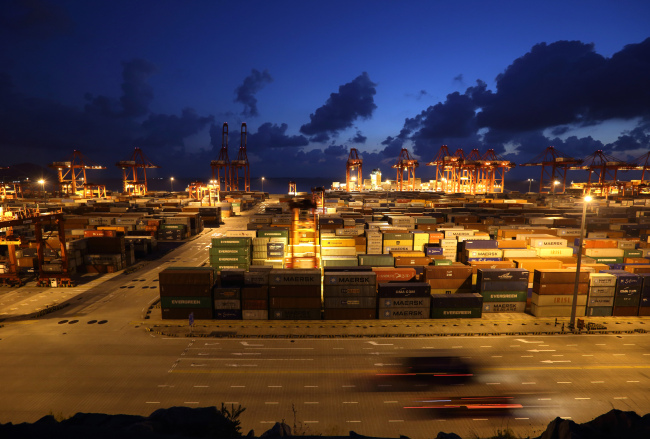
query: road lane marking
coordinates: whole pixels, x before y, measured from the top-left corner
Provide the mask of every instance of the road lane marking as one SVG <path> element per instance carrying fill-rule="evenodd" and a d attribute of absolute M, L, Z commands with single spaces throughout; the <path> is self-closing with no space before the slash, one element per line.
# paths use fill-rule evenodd
<path fill-rule="evenodd" d="M 571 382 L 557 382 L 557 384 L 571 384 Z"/>
<path fill-rule="evenodd" d="M 552 357 L 562 357 L 565 355 L 561 354 L 552 354 Z"/>
<path fill-rule="evenodd" d="M 366 343 L 368 343 L 374 346 L 393 346 L 393 344 L 391 343 L 379 343 L 372 341 L 370 341 Z"/>
<path fill-rule="evenodd" d="M 543 343 L 543 341 L 539 340 L 531 340 L 531 341 L 523 339 L 517 339 L 515 340 L 524 343 Z"/>
<path fill-rule="evenodd" d="M 209 386 L 205 385 L 195 385 L 192 387 L 199 388 L 209 388 Z"/>
<path fill-rule="evenodd" d="M 390 420 L 388 421 L 389 423 L 394 422 L 404 422 L 404 420 Z"/>
<path fill-rule="evenodd" d="M 552 399 L 550 398 L 538 398 L 539 401 L 549 401 Z"/>
<path fill-rule="evenodd" d="M 613 356 L 625 356 L 626 354 L 621 353 L 619 354 L 613 354 Z"/>
<path fill-rule="evenodd" d="M 490 348 L 493 346 L 479 346 L 482 348 Z"/>
<path fill-rule="evenodd" d="M 523 382 L 522 385 L 532 385 L 536 384 L 536 382 Z"/>
<path fill-rule="evenodd" d="M 343 404 L 358 404 L 358 402 L 356 401 L 344 401 Z"/>
<path fill-rule="evenodd" d="M 584 397 L 577 397 L 574 399 L 579 400 L 589 400 L 592 398 Z"/>
<path fill-rule="evenodd" d="M 627 397 L 614 397 L 613 399 L 617 400 L 628 399 Z"/>
<path fill-rule="evenodd" d="M 627 383 L 637 383 L 640 381 L 627 381 Z"/>
<path fill-rule="evenodd" d="M 632 343 L 628 343 L 624 344 L 624 346 L 633 346 L 636 344 Z"/>
<path fill-rule="evenodd" d="M 318 388 L 318 386 L 312 386 L 314 385 L 307 386 L 307 385 L 303 387 L 308 388 Z"/>
<path fill-rule="evenodd" d="M 247 386 L 241 385 L 232 385 L 229 387 L 234 388 L 244 388 Z"/>
<path fill-rule="evenodd" d="M 584 354 L 581 356 L 585 357 L 589 357 L 589 356 L 593 357 L 593 354 Z"/>
<path fill-rule="evenodd" d="M 592 384 L 600 383 L 604 383 L 604 381 L 591 381 Z"/>
<path fill-rule="evenodd" d="M 531 358 L 534 356 L 530 355 L 524 355 L 526 356 L 521 356 L 521 358 Z"/>
<path fill-rule="evenodd" d="M 569 347 L 572 346 L 577 346 L 577 344 L 569 344 L 565 346 Z"/>

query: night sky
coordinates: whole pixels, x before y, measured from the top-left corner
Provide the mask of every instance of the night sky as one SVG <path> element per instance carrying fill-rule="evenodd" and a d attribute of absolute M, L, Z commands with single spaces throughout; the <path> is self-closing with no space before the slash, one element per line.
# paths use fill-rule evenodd
<path fill-rule="evenodd" d="M 359 149 L 366 177 L 374 167 L 394 179 L 391 168 L 403 146 L 422 163 L 415 177 L 433 178 L 433 168 L 425 166 L 445 143 L 451 151 L 493 148 L 497 154 L 518 164 L 528 162 L 549 146 L 580 159 L 600 149 L 625 161 L 643 155 L 650 147 L 650 3 L 646 0 L 590 1 L 311 1 L 31 0 L 0 1 L 0 167 L 29 162 L 43 166 L 68 158 L 76 148 L 92 161 L 108 167 L 101 175 L 120 178 L 115 162 L 128 159 L 136 146 L 141 148 L 150 160 L 161 167 L 154 175 L 210 179 L 210 160 L 216 159 L 221 145 L 222 123 L 229 123 L 229 157 L 234 160 L 238 152 L 241 122 L 248 124 L 248 153 L 252 177 L 322 177 L 345 180 L 345 162 L 351 147 Z M 526 178 L 530 168 L 519 168 L 510 175 Z"/>

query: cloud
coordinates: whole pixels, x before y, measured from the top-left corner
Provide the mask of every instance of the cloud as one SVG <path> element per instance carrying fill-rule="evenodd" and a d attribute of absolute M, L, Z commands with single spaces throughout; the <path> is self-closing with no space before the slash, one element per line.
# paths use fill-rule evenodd
<path fill-rule="evenodd" d="M 413 117 L 406 119 L 399 135 L 389 136 L 382 142 L 384 155 L 397 155 L 400 148 L 412 144 L 415 154 L 427 160 L 436 154 L 442 144 L 448 144 L 450 150 L 494 149 L 497 154 L 517 152 L 516 161 L 522 164 L 552 145 L 579 159 L 599 149 L 623 152 L 647 150 L 650 132 L 650 75 L 650 38 L 636 44 L 629 44 L 609 58 L 596 53 L 594 46 L 577 41 L 559 41 L 551 44 L 541 43 L 533 46 L 529 52 L 518 58 L 496 78 L 496 91 L 488 90 L 485 82 L 480 80 L 463 93 L 457 92 L 449 94 L 444 101 L 428 107 Z M 640 120 L 639 126 L 608 145 L 590 137 L 571 136 L 572 129 L 596 124 L 613 119 L 636 119 Z"/>
<path fill-rule="evenodd" d="M 288 126 L 285 122 L 279 125 L 266 122 L 260 126 L 256 133 L 248 135 L 247 140 L 248 144 L 247 149 L 255 151 L 263 149 L 274 148 L 301 147 L 307 146 L 309 142 L 305 136 L 299 135 L 290 136 L 286 134 Z"/>
<path fill-rule="evenodd" d="M 377 84 L 373 83 L 366 72 L 364 72 L 352 81 L 340 86 L 338 93 L 332 93 L 324 105 L 320 107 L 310 115 L 310 122 L 301 126 L 300 133 L 310 136 L 321 136 L 325 134 L 335 135 L 339 132 L 352 126 L 353 122 L 359 118 L 367 119 L 371 117 L 373 112 L 377 107 L 374 102 L 375 88 Z"/>
<path fill-rule="evenodd" d="M 254 95 L 261 90 L 265 85 L 273 81 L 273 79 L 266 68 L 263 72 L 261 72 L 253 68 L 251 74 L 245 78 L 243 84 L 235 89 L 236 97 L 234 102 L 244 104 L 244 109 L 241 114 L 248 117 L 254 117 L 259 115 L 257 107 L 257 100 Z"/>
<path fill-rule="evenodd" d="M 348 140 L 352 143 L 363 144 L 365 144 L 367 137 L 362 135 L 361 131 L 357 131 L 354 137 Z"/>
<path fill-rule="evenodd" d="M 214 119 L 212 115 L 200 116 L 192 108 L 185 108 L 178 114 L 152 114 L 149 108 L 154 93 L 147 81 L 156 68 L 144 60 L 134 60 L 123 63 L 123 75 L 122 96 L 118 99 L 113 97 L 86 95 L 87 103 L 83 108 L 16 92 L 12 86 L 11 77 L 7 74 L 0 74 L 0 124 L 3 128 L 0 132 L 0 148 L 6 152 L 5 158 L 7 165 L 14 161 L 24 161 L 26 157 L 36 157 L 42 162 L 56 161 L 69 154 L 75 149 L 81 150 L 99 164 L 123 158 L 136 146 L 156 148 L 147 152 L 153 159 L 165 159 L 171 152 L 184 150 L 186 140 L 204 130 Z"/>
<path fill-rule="evenodd" d="M 342 145 L 332 145 L 334 144 L 330 145 L 323 151 L 325 155 L 332 156 L 340 157 L 341 156 L 348 156 L 349 154 L 349 149 Z"/>
<path fill-rule="evenodd" d="M 627 119 L 650 114 L 650 78 L 647 74 L 650 69 L 650 38 L 638 44 L 630 44 L 608 59 L 595 52 L 593 44 L 587 44 L 577 41 L 559 41 L 551 44 L 541 43 L 534 46 L 531 51 L 516 60 L 496 79 L 497 91 L 493 94 L 486 94 L 477 118 L 479 126 L 514 131 L 533 130 L 568 124 L 588 125 L 614 118 Z"/>

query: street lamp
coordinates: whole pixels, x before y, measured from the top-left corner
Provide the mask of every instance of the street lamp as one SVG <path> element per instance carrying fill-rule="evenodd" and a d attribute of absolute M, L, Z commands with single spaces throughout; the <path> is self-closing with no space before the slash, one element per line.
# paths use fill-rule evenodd
<path fill-rule="evenodd" d="M 532 182 L 536 181 L 533 179 L 529 179 L 527 180 L 529 183 L 529 191 L 527 192 L 531 192 Z"/>
<path fill-rule="evenodd" d="M 264 184 L 265 177 L 261 177 L 261 184 L 262 192 L 264 192 L 263 186 Z"/>
<path fill-rule="evenodd" d="M 588 203 L 592 201 L 592 197 L 588 195 L 583 198 L 583 207 L 581 224 L 580 233 L 578 244 L 578 248 L 576 272 L 574 284 L 573 300 L 572 304 L 571 315 L 569 326 L 570 329 L 574 330 L 575 326 L 575 322 L 577 305 L 577 301 L 579 281 L 580 270 L 581 266 L 582 250 L 583 240 L 586 218 L 586 211 Z"/>
<path fill-rule="evenodd" d="M 171 176 L 170 181 L 171 192 L 173 192 L 173 187 L 174 177 L 172 177 Z"/>

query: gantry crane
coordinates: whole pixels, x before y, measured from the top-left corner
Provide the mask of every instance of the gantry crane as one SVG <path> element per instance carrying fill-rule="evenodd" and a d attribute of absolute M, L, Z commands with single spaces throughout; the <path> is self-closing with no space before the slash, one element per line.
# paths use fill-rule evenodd
<path fill-rule="evenodd" d="M 459 173 L 459 168 L 463 161 L 456 156 L 452 156 L 448 149 L 447 145 L 442 145 L 436 157 L 430 162 L 425 165 L 430 166 L 436 166 L 436 191 L 442 191 L 447 193 L 452 192 L 458 183 Z"/>
<path fill-rule="evenodd" d="M 473 149 L 468 156 L 464 156 L 462 149 L 458 149 L 455 154 L 459 161 L 459 165 L 460 175 L 458 180 L 459 182 L 459 192 L 465 193 L 476 194 L 479 181 L 481 177 L 482 162 L 482 158 L 478 149 Z"/>
<path fill-rule="evenodd" d="M 396 169 L 397 176 L 396 181 L 398 191 L 403 191 L 403 186 L 404 172 L 407 172 L 407 189 L 413 191 L 415 188 L 415 170 L 419 165 L 417 160 L 410 157 L 408 150 L 402 147 L 397 163 L 391 167 Z"/>
<path fill-rule="evenodd" d="M 572 166 L 568 169 L 577 170 L 588 170 L 588 180 L 583 190 L 583 194 L 598 193 L 603 196 L 607 196 L 614 188 L 619 188 L 624 185 L 617 180 L 617 174 L 619 170 L 628 170 L 635 167 L 633 164 L 627 163 L 615 157 L 606 154 L 601 150 L 597 150 L 592 154 L 584 158 L 579 166 Z"/>
<path fill-rule="evenodd" d="M 146 169 L 155 168 L 159 168 L 159 166 L 155 165 L 147 159 L 142 151 L 139 147 L 135 147 L 132 157 L 128 160 L 116 162 L 116 165 L 122 169 L 123 175 L 123 193 L 135 196 L 145 196 L 148 190 L 146 175 Z"/>
<path fill-rule="evenodd" d="M 290 181 L 289 184 L 288 190 L 288 194 L 293 195 L 295 196 L 297 193 L 297 189 L 296 182 L 294 181 Z"/>
<path fill-rule="evenodd" d="M 622 168 L 622 170 L 640 170 L 642 171 L 640 180 L 631 182 L 632 190 L 634 194 L 638 195 L 642 189 L 647 188 L 650 184 L 650 178 L 646 179 L 646 171 L 650 171 L 650 152 L 648 152 L 630 161 L 631 168 Z"/>
<path fill-rule="evenodd" d="M 352 182 L 356 182 L 357 190 L 361 190 L 363 186 L 362 175 L 362 166 L 363 160 L 359 157 L 357 148 L 351 148 L 348 159 L 346 165 L 346 191 L 350 192 L 351 190 Z M 356 176 L 350 174 L 356 169 Z"/>
<path fill-rule="evenodd" d="M 505 185 L 505 173 L 516 166 L 516 163 L 500 158 L 493 149 L 488 149 L 484 155 L 481 158 L 482 163 L 480 168 L 479 189 L 483 189 L 485 193 L 503 193 Z"/>
<path fill-rule="evenodd" d="M 58 181 L 58 190 L 61 195 L 80 195 L 84 197 L 93 197 L 97 192 L 97 196 L 104 197 L 106 196 L 105 186 L 88 183 L 86 170 L 95 170 L 106 169 L 106 167 L 89 161 L 80 151 L 74 150 L 72 155 L 66 161 L 53 162 L 48 166 L 57 171 Z"/>
<path fill-rule="evenodd" d="M 240 146 L 237 158 L 231 162 L 231 190 L 235 191 L 239 191 L 239 180 L 238 171 L 241 167 L 244 171 L 244 192 L 250 192 L 250 172 L 246 149 L 247 139 L 247 130 L 246 123 L 242 123 L 241 127 Z"/>
<path fill-rule="evenodd" d="M 222 190 L 227 191 L 231 191 L 231 182 L 230 169 L 231 171 L 230 161 L 228 157 L 228 124 L 224 122 L 222 130 L 222 144 L 218 158 L 211 161 L 212 175 L 212 180 L 217 182 L 216 183 L 217 194 Z M 223 170 L 224 177 L 223 184 L 222 183 L 220 171 Z"/>
<path fill-rule="evenodd" d="M 536 157 L 530 162 L 518 165 L 527 167 L 534 166 L 542 166 L 541 172 L 539 189 L 539 193 L 543 193 L 545 181 L 551 182 L 549 188 L 553 188 L 554 192 L 555 181 L 560 181 L 562 185 L 562 193 L 566 188 L 566 174 L 568 169 L 574 169 L 582 163 L 582 160 L 574 158 L 562 153 L 554 148 L 554 146 L 549 146 L 543 153 Z"/>

